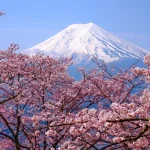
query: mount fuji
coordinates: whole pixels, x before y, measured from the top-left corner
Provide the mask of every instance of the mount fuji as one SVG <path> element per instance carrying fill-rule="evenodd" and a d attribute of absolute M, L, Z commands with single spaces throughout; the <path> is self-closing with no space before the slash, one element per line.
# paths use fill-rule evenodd
<path fill-rule="evenodd" d="M 131 58 L 139 59 L 145 57 L 143 56 L 149 52 L 141 48 L 123 40 L 112 34 L 104 30 L 98 26 L 92 23 L 88 23 L 86 24 L 74 24 L 69 26 L 57 34 L 48 39 L 41 43 L 28 49 L 23 52 L 30 55 L 34 55 L 38 53 L 48 55 L 55 58 L 60 57 L 71 57 L 71 56 L 75 57 L 76 61 L 79 62 L 85 60 L 85 57 L 92 58 L 90 57 L 95 57 L 106 62 L 110 62 L 117 61 L 122 59 Z"/>

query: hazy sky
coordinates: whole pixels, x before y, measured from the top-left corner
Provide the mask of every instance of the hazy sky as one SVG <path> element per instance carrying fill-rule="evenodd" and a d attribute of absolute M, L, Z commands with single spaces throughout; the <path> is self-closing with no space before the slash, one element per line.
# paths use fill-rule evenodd
<path fill-rule="evenodd" d="M 6 12 L 6 15 L 0 17 L 0 49 L 7 48 L 7 47 L 11 41 L 20 45 L 20 49 L 23 50 L 31 47 L 49 38 L 57 33 L 71 24 L 78 23 L 87 23 L 92 22 L 98 25 L 107 31 L 111 32 L 116 35 L 136 45 L 144 48 L 150 51 L 150 0 L 0 0 L 0 11 Z"/>

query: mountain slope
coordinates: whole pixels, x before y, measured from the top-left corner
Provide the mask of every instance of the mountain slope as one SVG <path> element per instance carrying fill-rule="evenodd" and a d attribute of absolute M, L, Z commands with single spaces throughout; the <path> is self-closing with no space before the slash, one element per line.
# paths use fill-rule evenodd
<path fill-rule="evenodd" d="M 104 30 L 96 25 L 92 23 L 87 23 L 89 24 L 75 24 L 71 25 L 54 36 L 39 44 L 23 52 L 31 55 L 35 55 L 36 53 L 40 53 L 52 56 L 53 57 L 58 57 L 62 56 L 66 57 L 75 56 L 77 59 L 77 61 L 82 61 L 87 54 L 90 57 L 94 56 L 106 62 L 110 62 L 121 59 L 122 58 L 141 58 L 148 52 L 145 50 L 136 46 L 117 37 Z"/>

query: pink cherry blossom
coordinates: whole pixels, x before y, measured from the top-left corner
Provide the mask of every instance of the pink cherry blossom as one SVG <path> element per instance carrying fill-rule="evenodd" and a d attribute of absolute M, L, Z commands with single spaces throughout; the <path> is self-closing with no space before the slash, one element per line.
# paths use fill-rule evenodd
<path fill-rule="evenodd" d="M 40 55 L 30 56 L 22 54 L 18 54 L 15 52 L 19 46 L 15 44 L 11 44 L 9 48 L 4 51 L 0 51 L 0 128 L 0 149 L 21 150 L 19 149 L 48 150 L 48 149 L 55 150 L 91 150 L 98 149 L 102 150 L 121 149 L 123 150 L 128 149 L 149 149 L 150 141 L 150 91 L 149 87 L 150 65 L 150 55 L 145 56 L 144 61 L 148 68 L 132 68 L 125 71 L 121 70 L 116 73 L 115 67 L 111 71 L 103 64 L 98 64 L 99 68 L 87 70 L 85 69 L 78 69 L 82 75 L 82 79 L 79 81 L 75 81 L 68 73 L 68 66 L 72 64 L 72 60 L 68 58 L 53 59 L 48 56 Z"/>

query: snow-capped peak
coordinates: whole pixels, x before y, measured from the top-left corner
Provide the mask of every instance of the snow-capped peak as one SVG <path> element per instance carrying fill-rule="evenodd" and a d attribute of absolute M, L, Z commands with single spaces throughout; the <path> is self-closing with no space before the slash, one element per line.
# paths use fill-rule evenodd
<path fill-rule="evenodd" d="M 107 32 L 98 26 L 93 23 L 88 23 L 86 24 L 73 24 L 69 26 L 65 29 L 43 42 L 25 51 L 25 53 L 32 55 L 37 54 L 35 53 L 40 53 L 52 56 L 53 57 L 58 57 L 62 56 L 69 57 L 74 55 L 78 58 L 76 59 L 81 59 L 86 55 L 90 56 L 90 57 L 94 56 L 106 62 L 109 62 L 123 58 L 141 58 L 147 53 L 149 53 L 147 51 L 134 45 L 119 38 Z"/>

